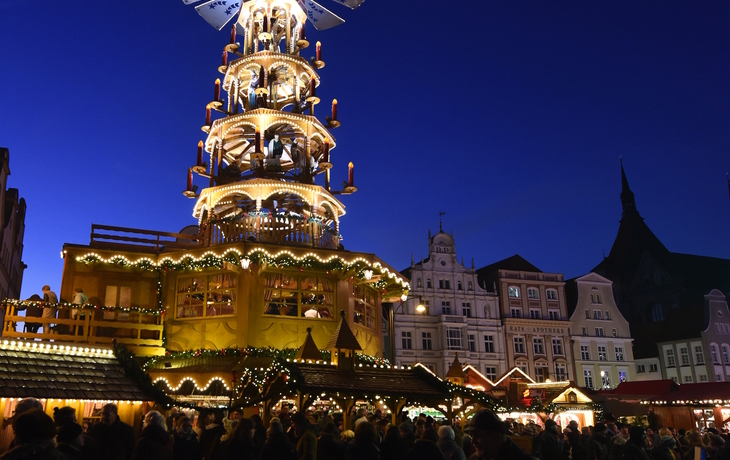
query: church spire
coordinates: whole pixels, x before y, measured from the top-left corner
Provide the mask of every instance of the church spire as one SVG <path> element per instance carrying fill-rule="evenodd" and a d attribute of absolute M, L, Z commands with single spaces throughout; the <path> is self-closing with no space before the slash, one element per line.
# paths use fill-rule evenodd
<path fill-rule="evenodd" d="M 622 190 L 620 196 L 621 201 L 622 205 L 622 218 L 635 214 L 638 215 L 638 211 L 636 209 L 635 201 L 635 197 L 629 186 L 625 173 L 623 166 L 622 159 L 620 158 L 621 175 L 622 183 Z"/>

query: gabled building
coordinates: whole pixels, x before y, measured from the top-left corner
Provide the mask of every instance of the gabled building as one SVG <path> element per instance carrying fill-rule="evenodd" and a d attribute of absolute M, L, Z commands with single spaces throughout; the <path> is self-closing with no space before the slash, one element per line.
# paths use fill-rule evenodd
<path fill-rule="evenodd" d="M 622 314 L 629 322 L 634 343 L 634 358 L 647 372 L 652 364 L 651 358 L 660 358 L 663 378 L 675 377 L 681 383 L 698 382 L 708 380 L 727 379 L 727 372 L 723 375 L 713 369 L 695 369 L 695 362 L 712 362 L 708 343 L 701 343 L 700 339 L 709 326 L 715 327 L 704 297 L 716 288 L 720 295 L 730 293 L 730 260 L 703 256 L 674 253 L 667 249 L 647 225 L 637 209 L 634 194 L 630 188 L 624 169 L 621 164 L 622 190 L 620 194 L 623 212 L 617 235 L 609 254 L 592 271 L 612 281 L 615 301 Z M 680 342 L 685 343 L 687 360 L 682 360 L 682 346 Z M 694 361 L 701 356 L 703 361 Z M 676 368 L 672 373 L 668 368 Z M 718 346 L 725 342 L 716 342 Z M 678 367 L 686 368 L 683 372 Z"/>
<path fill-rule="evenodd" d="M 628 322 L 621 314 L 614 301 L 611 281 L 594 273 L 590 273 L 566 282 L 566 290 L 568 297 L 571 325 L 571 342 L 575 359 L 576 381 L 580 386 L 593 389 L 604 389 L 615 388 L 619 383 L 635 380 L 635 369 L 633 360 L 632 339 Z"/>
<path fill-rule="evenodd" d="M 491 379 L 506 371 L 503 329 L 499 318 L 498 297 L 495 292 L 490 292 L 479 284 L 475 266 L 467 267 L 457 259 L 454 237 L 441 230 L 432 237 L 429 230 L 429 256 L 419 262 L 411 262 L 411 266 L 400 273 L 411 279 L 409 296 L 402 306 L 396 306 L 394 318 L 395 363 L 401 365 L 419 362 L 441 377 L 445 376 L 454 358 L 454 353 L 458 351 L 463 364 L 470 364 Z M 419 304 L 425 307 L 420 313 L 416 308 Z"/>
<path fill-rule="evenodd" d="M 519 255 L 514 256 L 484 267 L 477 271 L 479 280 L 484 286 L 495 286 L 500 300 L 500 312 L 506 340 L 505 347 L 507 368 L 517 367 L 532 377 L 536 382 L 569 380 L 574 378 L 572 350 L 570 346 L 570 323 L 567 311 L 563 274 L 554 273 L 544 273 Z"/>
<path fill-rule="evenodd" d="M 9 164 L 9 149 L 0 147 L 0 207 L 0 216 L 2 220 L 0 224 L 0 298 L 11 298 L 16 299 L 20 297 L 23 274 L 26 267 L 22 260 L 25 224 L 26 204 L 24 199 L 20 197 L 17 188 L 6 188 L 8 176 L 10 175 Z"/>

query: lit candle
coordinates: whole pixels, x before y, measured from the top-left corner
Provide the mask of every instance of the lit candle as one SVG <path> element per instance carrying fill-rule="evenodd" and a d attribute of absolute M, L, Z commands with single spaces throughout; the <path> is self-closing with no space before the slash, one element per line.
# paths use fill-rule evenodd
<path fill-rule="evenodd" d="M 261 136 L 260 129 L 257 127 L 255 131 L 255 152 L 260 154 L 261 150 L 260 146 L 261 140 Z"/>
<path fill-rule="evenodd" d="M 222 66 L 227 66 L 227 52 L 228 51 L 224 50 L 222 56 Z"/>
<path fill-rule="evenodd" d="M 329 162 L 329 154 L 330 144 L 328 139 L 324 139 L 323 154 L 323 161 L 325 162 Z"/>
<path fill-rule="evenodd" d="M 201 139 L 198 144 L 197 153 L 197 166 L 202 166 L 203 156 L 203 142 Z"/>
<path fill-rule="evenodd" d="M 235 44 L 236 38 L 236 24 L 234 23 L 231 29 L 230 44 Z"/>
<path fill-rule="evenodd" d="M 337 119 L 337 105 L 338 103 L 336 99 L 334 99 L 332 103 L 332 115 L 331 117 L 333 121 L 336 121 Z"/>
<path fill-rule="evenodd" d="M 220 99 L 220 79 L 216 79 L 215 83 L 214 100 L 215 101 L 221 100 Z"/>
<path fill-rule="evenodd" d="M 210 107 L 207 107 L 206 110 L 206 118 L 205 125 L 208 126 L 211 124 L 211 111 Z"/>
<path fill-rule="evenodd" d="M 321 45 L 320 41 L 317 41 L 316 46 L 316 59 L 317 61 L 321 61 Z"/>
<path fill-rule="evenodd" d="M 354 185 L 354 166 L 352 162 L 350 162 L 348 166 L 348 185 L 351 187 L 355 186 Z"/>
<path fill-rule="evenodd" d="M 193 169 L 189 168 L 187 178 L 187 191 L 192 191 L 192 183 L 193 179 L 192 170 Z"/>

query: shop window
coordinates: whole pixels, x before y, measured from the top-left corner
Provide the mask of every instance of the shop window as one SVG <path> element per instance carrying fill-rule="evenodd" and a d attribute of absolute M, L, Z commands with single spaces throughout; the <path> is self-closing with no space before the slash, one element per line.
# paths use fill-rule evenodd
<path fill-rule="evenodd" d="M 224 273 L 179 277 L 178 283 L 175 314 L 177 319 L 190 318 L 225 316 L 235 315 L 236 311 L 237 283 L 238 275 L 234 273 Z"/>
<path fill-rule="evenodd" d="M 265 274 L 264 313 L 268 315 L 280 315 L 296 317 L 319 318 L 333 318 L 335 290 L 335 283 L 327 278 L 314 276 L 301 276 L 278 273 Z M 364 306 L 357 301 L 363 297 L 355 296 L 355 310 L 363 312 Z M 355 321 L 358 322 L 357 312 Z"/>

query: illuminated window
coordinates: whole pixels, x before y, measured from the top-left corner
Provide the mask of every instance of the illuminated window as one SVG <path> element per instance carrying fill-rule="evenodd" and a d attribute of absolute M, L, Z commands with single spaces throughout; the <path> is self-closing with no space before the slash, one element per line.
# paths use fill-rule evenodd
<path fill-rule="evenodd" d="M 519 298 L 520 296 L 520 292 L 519 288 L 514 286 L 510 286 L 508 289 L 509 297 L 514 298 Z"/>
<path fill-rule="evenodd" d="M 584 383 L 586 388 L 593 388 L 593 380 L 592 371 L 588 370 L 584 370 Z"/>
<path fill-rule="evenodd" d="M 104 305 L 128 308 L 131 306 L 131 287 L 125 286 L 107 286 L 105 290 L 105 298 Z M 114 320 L 114 319 L 123 321 L 129 319 L 129 313 L 127 312 L 110 310 L 103 311 L 103 319 L 108 320 Z M 82 317 L 84 310 L 80 310 Z"/>
<path fill-rule="evenodd" d="M 353 286 L 354 308 L 354 322 L 372 329 L 376 329 L 377 319 L 376 313 L 377 295 L 373 290 L 365 286 Z M 332 285 L 332 289 L 334 289 L 334 283 L 330 282 Z"/>
<path fill-rule="evenodd" d="M 210 275 L 199 275 L 188 277 L 182 277 L 178 279 L 177 299 L 175 313 L 177 319 L 222 316 L 230 316 L 236 314 L 237 281 L 238 274 L 224 272 Z"/>
<path fill-rule="evenodd" d="M 598 357 L 599 361 L 607 361 L 607 355 L 606 346 L 599 346 L 597 347 L 598 353 Z"/>
<path fill-rule="evenodd" d="M 615 351 L 616 361 L 624 361 L 624 354 L 623 347 L 615 347 Z"/>
<path fill-rule="evenodd" d="M 322 318 L 332 318 L 334 309 L 334 295 L 335 283 L 325 277 L 293 275 L 285 273 L 265 274 L 264 309 L 264 314 L 271 315 L 280 315 L 293 317 Z M 355 296 L 355 310 L 363 309 Z"/>

